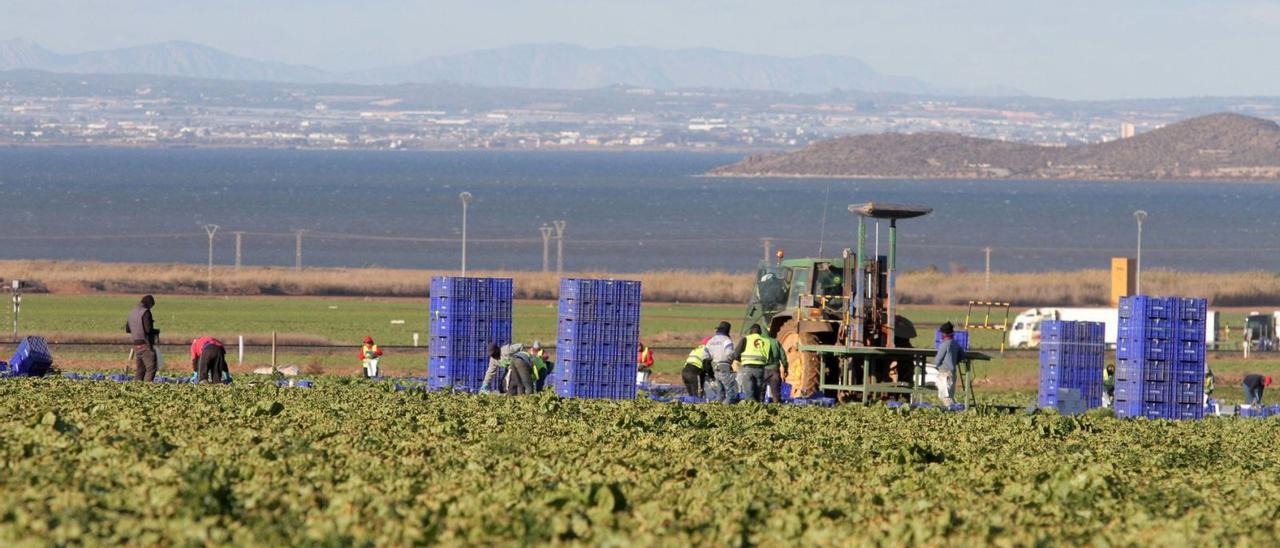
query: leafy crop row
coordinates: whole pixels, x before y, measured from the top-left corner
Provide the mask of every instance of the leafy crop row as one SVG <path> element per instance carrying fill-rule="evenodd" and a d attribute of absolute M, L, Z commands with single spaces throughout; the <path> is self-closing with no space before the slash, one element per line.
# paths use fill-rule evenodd
<path fill-rule="evenodd" d="M 0 542 L 169 544 L 232 543 L 239 545 L 571 542 L 575 543 L 710 544 L 1055 544 L 1112 543 L 1127 544 L 1274 543 L 1280 532 L 1279 420 L 1212 420 L 1178 423 L 1117 420 L 1107 417 L 1010 416 L 860 408 L 732 407 L 557 399 L 554 395 L 521 398 L 394 392 L 389 386 L 342 380 L 304 390 L 242 384 L 230 387 L 123 384 L 23 379 L 0 384 Z"/>

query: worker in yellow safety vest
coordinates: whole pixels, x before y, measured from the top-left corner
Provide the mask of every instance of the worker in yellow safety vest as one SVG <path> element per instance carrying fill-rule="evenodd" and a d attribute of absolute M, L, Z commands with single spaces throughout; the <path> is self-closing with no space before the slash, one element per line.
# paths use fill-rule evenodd
<path fill-rule="evenodd" d="M 704 358 L 706 345 L 710 337 L 702 339 L 700 344 L 689 353 L 682 371 L 682 378 L 688 395 L 696 397 L 703 397 L 704 393 L 703 387 L 704 379 L 710 376 L 710 361 Z"/>
<path fill-rule="evenodd" d="M 1206 365 L 1204 380 L 1204 398 L 1203 405 L 1207 408 L 1209 404 L 1208 401 L 1215 388 L 1215 377 L 1211 368 Z"/>
<path fill-rule="evenodd" d="M 371 378 L 378 376 L 378 366 L 379 360 L 383 353 L 371 336 L 365 336 L 360 354 L 362 361 L 364 376 Z"/>
<path fill-rule="evenodd" d="M 742 343 L 742 349 L 739 353 L 739 360 L 742 366 L 739 372 L 739 382 L 746 397 L 759 402 L 764 402 L 766 365 L 778 358 L 774 354 L 774 345 L 771 339 L 763 335 L 759 325 L 752 325 Z"/>

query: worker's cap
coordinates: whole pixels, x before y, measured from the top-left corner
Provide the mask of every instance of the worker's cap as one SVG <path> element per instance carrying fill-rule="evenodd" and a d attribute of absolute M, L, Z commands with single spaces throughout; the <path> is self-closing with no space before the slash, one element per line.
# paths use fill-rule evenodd
<path fill-rule="evenodd" d="M 141 298 L 140 302 L 144 307 L 148 308 L 152 308 L 155 304 L 155 298 L 151 295 L 147 295 Z"/>
<path fill-rule="evenodd" d="M 542 347 L 539 339 L 532 342 L 532 348 L 535 349 L 541 349 Z"/>
<path fill-rule="evenodd" d="M 365 344 L 372 344 L 374 341 L 371 336 L 365 336 L 363 340 Z"/>
<path fill-rule="evenodd" d="M 749 328 L 748 333 L 751 334 L 759 334 L 763 333 L 761 328 L 758 324 L 754 324 Z"/>
<path fill-rule="evenodd" d="M 704 337 L 701 341 L 701 345 L 705 345 L 710 341 L 711 337 L 709 335 L 708 337 Z"/>
<path fill-rule="evenodd" d="M 729 333 L 731 329 L 731 324 L 726 321 L 721 321 L 716 328 L 716 332 L 725 334 Z"/>
<path fill-rule="evenodd" d="M 954 334 L 954 328 L 953 324 L 948 320 L 939 327 L 939 331 L 944 334 Z"/>

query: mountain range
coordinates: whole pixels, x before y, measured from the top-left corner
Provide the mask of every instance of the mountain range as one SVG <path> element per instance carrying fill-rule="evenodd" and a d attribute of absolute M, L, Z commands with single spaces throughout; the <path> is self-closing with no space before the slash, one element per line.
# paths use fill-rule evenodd
<path fill-rule="evenodd" d="M 706 88 L 805 93 L 822 93 L 834 90 L 940 95 L 1006 96 L 1023 94 L 1015 89 L 996 86 L 970 89 L 941 86 L 915 78 L 882 74 L 855 57 L 825 55 L 786 57 L 742 53 L 703 48 L 674 50 L 638 47 L 595 49 L 563 44 L 520 45 L 431 57 L 409 64 L 338 73 L 315 67 L 251 59 L 192 42 L 174 41 L 117 49 L 68 54 L 54 52 L 26 39 L 0 40 L 0 71 L 23 69 L 86 74 L 144 74 L 212 79 L 312 83 L 394 84 L 413 83 L 445 83 L 495 87 L 543 89 L 589 89 L 620 85 L 660 90 Z"/>
<path fill-rule="evenodd" d="M 950 179 L 1075 179 L 1088 180 L 1225 179 L 1280 180 L 1280 126 L 1272 121 L 1230 113 L 1219 113 L 1188 119 L 1127 138 L 1103 143 L 1063 147 L 1052 147 L 934 132 L 913 134 L 891 133 L 844 137 L 815 143 L 795 152 L 753 156 L 736 163 L 713 170 L 709 175 L 724 176 Z"/>

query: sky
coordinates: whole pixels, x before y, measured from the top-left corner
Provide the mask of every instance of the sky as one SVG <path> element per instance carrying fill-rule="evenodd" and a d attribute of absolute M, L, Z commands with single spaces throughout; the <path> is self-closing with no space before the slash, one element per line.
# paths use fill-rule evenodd
<path fill-rule="evenodd" d="M 916 77 L 942 86 L 1011 86 L 1039 96 L 1086 99 L 1220 95 L 1280 95 L 1280 0 L 874 0 L 465 0 L 461 1 L 391 0 L 0 0 L 0 39 L 23 37 L 60 53 L 130 46 L 166 40 L 190 40 L 252 58 L 310 65 L 329 70 L 346 70 L 409 63 L 427 56 L 520 44 L 558 42 L 597 48 L 617 46 L 700 47 L 785 56 L 831 54 L 858 57 L 882 73 Z"/>

